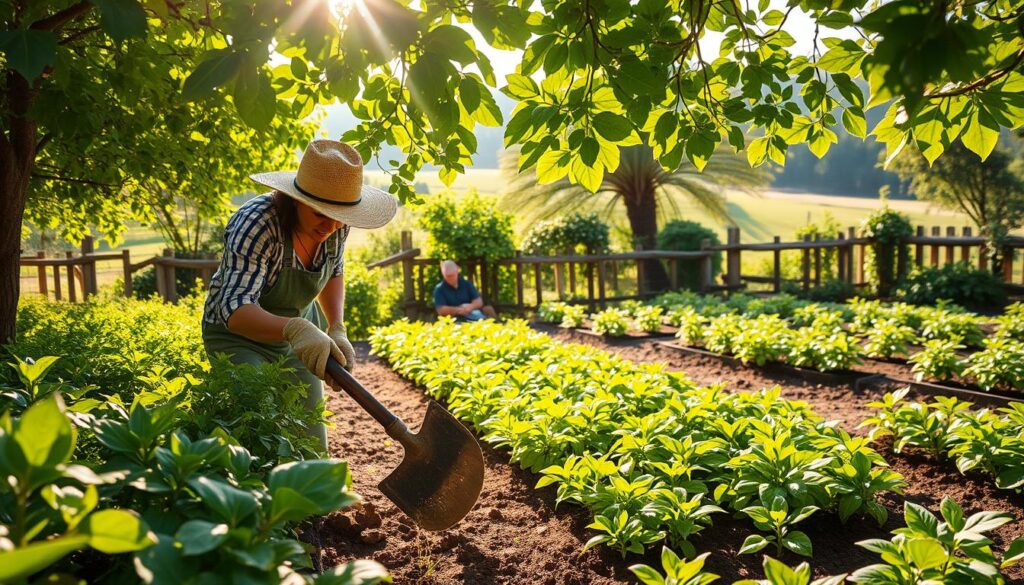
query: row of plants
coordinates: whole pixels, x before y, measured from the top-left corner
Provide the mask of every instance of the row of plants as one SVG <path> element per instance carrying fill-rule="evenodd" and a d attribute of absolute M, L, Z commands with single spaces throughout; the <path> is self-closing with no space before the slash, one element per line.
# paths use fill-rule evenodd
<path fill-rule="evenodd" d="M 877 411 L 860 425 L 870 428 L 869 437 L 873 440 L 883 436 L 892 436 L 893 450 L 898 453 L 908 447 L 918 448 L 937 460 L 951 459 L 962 474 L 975 470 L 993 477 L 998 488 L 1024 491 L 1024 436 L 1020 433 L 1024 423 L 1024 403 L 1014 401 L 998 409 L 972 409 L 972 404 L 952 397 L 936 397 L 932 402 L 905 401 L 908 388 L 886 394 L 883 399 L 868 404 Z"/>
<path fill-rule="evenodd" d="M 4 348 L 13 357 L 0 376 L 0 583 L 36 582 L 265 583 L 370 584 L 390 580 L 380 564 L 362 560 L 315 574 L 310 554 L 314 549 L 297 538 L 299 524 L 358 502 L 345 461 L 318 458 L 305 428 L 323 417 L 302 407 L 304 388 L 288 379 L 280 365 L 239 366 L 217 363 L 213 371 L 201 356 L 200 307 L 194 298 L 175 306 L 120 298 L 75 305 L 25 302 L 19 309 L 19 341 Z"/>
<path fill-rule="evenodd" d="M 378 330 L 371 340 L 374 352 L 388 360 L 397 372 L 423 386 L 429 395 L 446 401 L 454 415 L 474 425 L 484 440 L 509 450 L 512 461 L 542 475 L 537 486 L 555 485 L 558 501 L 584 505 L 591 510 L 598 533 L 586 546 L 605 544 L 627 554 L 663 541 L 690 557 L 697 551 L 692 539 L 712 523 L 714 514 L 726 513 L 749 519 L 755 528 L 742 545 L 743 554 L 769 549 L 779 556 L 784 550 L 810 557 L 813 546 L 799 524 L 814 513 L 834 514 L 841 523 L 864 515 L 884 524 L 888 512 L 875 499 L 880 492 L 899 492 L 904 482 L 862 438 L 853 437 L 816 416 L 804 402 L 781 399 L 778 388 L 752 393 L 729 393 L 720 385 L 700 387 L 686 377 L 651 364 L 637 365 L 595 348 L 555 342 L 521 322 L 457 324 L 445 318 L 434 324 L 399 322 Z"/>
<path fill-rule="evenodd" d="M 564 328 L 576 328 L 582 326 L 588 318 L 593 330 L 599 334 L 614 337 L 622 336 L 631 330 L 647 333 L 659 332 L 664 324 L 664 310 L 659 306 L 642 304 L 636 301 L 623 303 L 618 306 L 588 315 L 585 306 L 559 302 L 546 302 L 538 308 L 537 318 L 540 322 L 556 324 Z"/>
<path fill-rule="evenodd" d="M 858 546 L 878 554 L 882 562 L 857 569 L 851 575 L 843 574 L 811 580 L 811 567 L 805 562 L 794 568 L 767 556 L 762 564 L 766 579 L 737 581 L 732 585 L 838 585 L 843 582 L 860 583 L 871 585 L 944 584 L 962 583 L 1000 585 L 1006 582 L 999 570 L 1012 567 L 1024 560 L 1024 539 L 1016 539 L 999 559 L 992 551 L 993 540 L 985 534 L 1013 520 L 1013 516 L 1007 513 L 981 512 L 966 516 L 961 506 L 950 498 L 944 498 L 940 506 L 941 519 L 924 507 L 907 501 L 904 507 L 905 527 L 894 530 L 892 540 L 872 539 L 857 542 Z M 703 569 L 708 552 L 689 560 L 680 559 L 671 549 L 664 548 L 661 557 L 661 571 L 644 564 L 633 565 L 630 569 L 644 585 L 703 585 L 717 581 L 719 577 Z"/>

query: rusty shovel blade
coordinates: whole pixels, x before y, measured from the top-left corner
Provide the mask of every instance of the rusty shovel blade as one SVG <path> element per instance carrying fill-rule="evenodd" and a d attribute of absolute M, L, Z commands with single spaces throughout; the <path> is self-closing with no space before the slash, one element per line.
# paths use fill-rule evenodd
<path fill-rule="evenodd" d="M 378 484 L 379 489 L 421 528 L 432 531 L 444 530 L 459 522 L 473 507 L 477 501 L 483 485 L 484 465 L 481 448 L 472 433 L 439 404 L 433 400 L 429 402 L 425 416 L 418 432 L 410 432 L 404 422 L 379 402 L 332 357 L 328 360 L 327 371 L 330 377 L 384 427 L 386 433 L 404 447 L 404 456 L 397 468 Z"/>

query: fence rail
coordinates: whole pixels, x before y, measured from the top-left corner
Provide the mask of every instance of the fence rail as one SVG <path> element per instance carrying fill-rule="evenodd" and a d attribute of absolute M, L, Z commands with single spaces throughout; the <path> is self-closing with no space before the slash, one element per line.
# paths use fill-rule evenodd
<path fill-rule="evenodd" d="M 659 293 L 680 288 L 683 272 L 696 276 L 696 288 L 703 291 L 734 291 L 757 285 L 778 293 L 788 281 L 807 291 L 833 276 L 856 287 L 866 285 L 865 264 L 872 238 L 858 237 L 853 226 L 831 239 L 805 237 L 801 240 L 783 242 L 777 235 L 772 242 L 742 243 L 739 228 L 729 227 L 725 244 L 713 245 L 705 239 L 699 251 L 683 252 L 639 249 L 625 253 L 574 254 L 569 252 L 552 256 L 525 255 L 518 251 L 513 257 L 487 261 L 476 259 L 463 261 L 462 273 L 479 287 L 484 297 L 503 310 L 522 311 L 533 309 L 549 298 L 603 307 L 609 302 L 649 298 Z M 21 257 L 22 268 L 34 269 L 39 293 L 56 299 L 76 302 L 97 293 L 97 263 L 120 260 L 124 296 L 133 295 L 132 275 L 145 268 L 155 266 L 157 294 L 169 302 L 177 302 L 176 270 L 193 270 L 206 285 L 220 262 L 215 258 L 199 259 L 177 258 L 169 248 L 160 255 L 133 264 L 130 250 L 96 254 L 91 236 L 84 239 L 78 255 L 68 251 L 61 257 L 46 258 L 43 252 Z M 922 225 L 904 243 L 910 253 L 897 256 L 902 269 L 912 262 L 918 266 L 939 266 L 962 261 L 984 268 L 989 267 L 990 251 L 984 238 L 973 235 L 970 227 L 964 227 L 959 235 L 955 227 L 932 227 L 928 235 Z M 412 233 L 407 231 L 401 234 L 401 251 L 367 266 L 372 269 L 400 267 L 405 309 L 410 316 L 430 309 L 434 284 L 440 281 L 439 259 L 422 257 L 420 249 L 412 245 Z M 1001 248 L 1003 281 L 1012 292 L 1024 291 L 1024 263 L 1017 263 L 1017 251 L 1024 248 L 1024 238 L 1009 238 Z M 770 254 L 770 274 L 744 274 L 743 254 Z M 665 287 L 653 291 L 649 285 L 648 271 L 659 267 L 666 273 Z M 798 254 L 798 276 L 784 275 L 784 254 Z M 711 274 L 716 255 L 722 255 L 724 268 L 717 283 Z"/>

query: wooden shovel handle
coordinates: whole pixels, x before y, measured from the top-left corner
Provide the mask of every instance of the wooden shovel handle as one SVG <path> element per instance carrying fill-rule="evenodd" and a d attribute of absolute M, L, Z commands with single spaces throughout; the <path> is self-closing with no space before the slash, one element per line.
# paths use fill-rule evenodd
<path fill-rule="evenodd" d="M 380 402 L 353 377 L 334 357 L 330 356 L 327 361 L 326 370 L 330 378 L 347 393 L 367 412 L 388 431 L 396 421 L 401 422 L 399 418 Z"/>

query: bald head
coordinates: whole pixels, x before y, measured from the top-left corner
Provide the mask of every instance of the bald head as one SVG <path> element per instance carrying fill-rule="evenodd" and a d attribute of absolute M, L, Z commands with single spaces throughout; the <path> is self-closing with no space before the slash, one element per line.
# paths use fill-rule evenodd
<path fill-rule="evenodd" d="M 453 260 L 443 260 L 440 267 L 443 279 L 452 287 L 457 287 L 458 278 L 460 270 L 458 265 Z"/>

